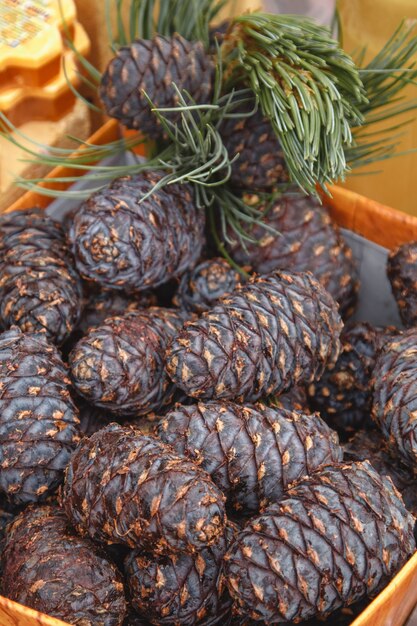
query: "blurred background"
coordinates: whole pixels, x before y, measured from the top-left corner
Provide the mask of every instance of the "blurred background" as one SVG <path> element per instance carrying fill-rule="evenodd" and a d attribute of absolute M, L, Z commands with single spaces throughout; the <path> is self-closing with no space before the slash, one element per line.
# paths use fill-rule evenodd
<path fill-rule="evenodd" d="M 19 132 L 26 134 L 41 144 L 65 146 L 71 133 L 85 140 L 104 120 L 100 115 L 90 115 L 86 104 L 76 99 L 68 84 L 77 82 L 75 54 L 64 45 L 68 29 L 78 48 L 100 70 L 104 70 L 111 56 L 107 37 L 106 4 L 103 0 L 44 0 L 37 4 L 44 7 L 39 16 L 29 16 L 25 0 L 0 0 L 3 23 L 13 25 L 0 38 L 0 108 L 19 128 Z M 365 63 L 380 50 L 402 20 L 417 21 L 417 0 L 338 0 L 341 21 L 344 49 L 356 55 L 366 46 Z M 405 128 L 398 148 L 399 152 L 408 153 L 373 167 L 363 175 L 351 174 L 345 184 L 351 189 L 395 208 L 417 215 L 417 203 L 414 190 L 414 179 L 417 166 L 417 127 L 417 118 Z M 263 9 L 272 12 L 307 14 L 327 26 L 333 22 L 336 0 L 263 0 L 231 0 L 221 19 L 249 10 Z M 23 153 L 18 146 L 12 146 L 3 138 L 0 142 L 0 207 L 7 207 L 21 192 L 13 183 L 16 174 L 34 176 L 33 167 L 21 161 Z M 417 86 L 410 84 L 405 97 L 412 99 L 417 98 Z M 25 45 L 27 67 L 23 68 L 19 53 Z M 66 59 L 66 76 L 63 70 L 61 61 L 64 55 Z M 62 27 L 61 10 L 65 13 L 66 27 Z M 8 39 L 10 44 L 2 50 L 1 43 Z M 43 171 L 36 171 L 36 175 L 42 175 Z M 125 0 L 127 14 L 129 3 Z"/>

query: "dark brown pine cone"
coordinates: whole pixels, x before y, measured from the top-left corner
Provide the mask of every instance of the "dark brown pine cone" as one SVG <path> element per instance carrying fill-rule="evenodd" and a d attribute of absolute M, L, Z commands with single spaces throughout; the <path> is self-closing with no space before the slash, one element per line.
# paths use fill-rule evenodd
<path fill-rule="evenodd" d="M 78 322 L 81 309 L 81 281 L 74 268 L 74 262 L 68 249 L 64 233 L 60 225 L 47 216 L 39 209 L 29 209 L 24 211 L 16 211 L 0 216 L 0 320 L 4 329 L 16 324 L 25 332 L 45 331 L 48 339 L 60 345 L 69 335 Z"/>
<path fill-rule="evenodd" d="M 280 196 L 263 219 L 265 225 L 275 229 L 276 233 L 267 230 L 260 225 L 254 225 L 248 233 L 257 243 L 245 242 L 245 247 L 237 241 L 229 250 L 237 264 L 251 266 L 254 271 L 260 274 L 269 273 L 276 270 L 286 270 L 298 272 L 311 271 L 314 275 L 339 304 L 342 317 L 348 317 L 355 309 L 359 284 L 357 264 L 350 248 L 344 240 L 337 225 L 332 221 L 326 209 L 315 199 L 296 192 L 289 192 Z"/>
<path fill-rule="evenodd" d="M 155 557 L 144 554 L 140 551 L 132 551 L 125 561 L 126 580 L 129 587 L 133 606 L 139 613 L 144 615 L 152 624 L 172 626 L 210 626 L 227 624 L 231 611 L 231 598 L 226 588 L 223 573 L 223 556 L 238 530 L 228 527 L 226 531 L 226 536 L 215 546 L 204 549 L 196 555 L 183 554 L 172 556 Z"/>
<path fill-rule="evenodd" d="M 67 372 L 56 348 L 48 344 L 43 334 L 24 334 L 16 327 L 0 335 L 0 490 L 14 505 L 43 500 L 56 489 L 63 479 L 63 473 L 71 455 L 79 440 L 79 422 L 76 408 L 70 396 Z"/>
<path fill-rule="evenodd" d="M 161 108 L 172 108 L 180 103 L 174 84 L 182 93 L 187 92 L 195 103 L 202 104 L 211 103 L 214 74 L 214 65 L 211 57 L 207 55 L 201 42 L 188 42 L 180 34 L 174 34 L 171 38 L 158 35 L 153 40 L 136 40 L 128 46 L 121 47 L 109 64 L 101 79 L 100 97 L 108 115 L 117 119 L 128 128 L 137 129 L 149 137 L 156 138 L 162 135 L 162 126 L 152 109 L 152 105 Z M 174 123 L 180 121 L 181 113 L 173 113 L 167 116 Z"/>
<path fill-rule="evenodd" d="M 237 399 L 252 402 L 272 394 L 279 394 L 298 384 L 310 382 L 320 376 L 327 365 L 336 361 L 340 346 L 339 337 L 342 327 L 336 304 L 330 296 L 310 273 L 277 272 L 263 277 L 255 277 L 194 322 L 186 323 L 183 330 L 176 336 L 167 352 L 167 371 L 174 382 L 190 396 L 205 399 Z"/>
<path fill-rule="evenodd" d="M 410 327 L 417 326 L 417 242 L 409 242 L 390 252 L 387 265 L 387 274 L 390 281 L 393 293 L 396 300 L 401 318 L 406 327 Z"/>
<path fill-rule="evenodd" d="M 396 450 L 404 461 L 413 471 L 417 473 L 417 329 L 413 328 L 406 331 L 400 336 L 387 339 L 377 359 L 373 374 L 373 380 L 374 392 L 372 413 L 375 420 L 388 440 L 390 446 Z"/>
<path fill-rule="evenodd" d="M 63 503 L 70 520 L 78 531 L 104 543 L 122 543 L 134 548 L 141 548 L 155 554 L 194 553 L 217 543 L 223 534 L 225 526 L 224 497 L 205 472 L 193 463 L 173 453 L 172 449 L 152 436 L 142 434 L 133 427 L 123 427 L 114 423 L 82 441 L 72 457 L 67 472 L 63 493 Z"/>
<path fill-rule="evenodd" d="M 4 555 L 3 593 L 9 598 L 22 604 L 77 626 L 121 626 L 126 612 L 126 603 L 121 577 L 115 566 L 108 561 L 96 545 L 88 539 L 75 536 L 69 529 L 65 513 L 58 508 L 45 506 L 35 508 L 30 506 L 16 518 L 9 529 Z"/>
<path fill-rule="evenodd" d="M 205 212 L 196 208 L 193 198 L 192 188 L 185 184 L 175 184 L 152 193 L 146 200 L 142 200 L 164 176 L 164 172 L 154 171 L 116 179 L 108 186 L 92 195 L 80 208 L 75 215 L 69 233 L 78 270 L 86 280 L 93 281 L 106 288 L 137 292 L 150 289 L 181 275 L 198 261 L 204 241 Z"/>
<path fill-rule="evenodd" d="M 180 329 L 185 318 L 179 311 L 154 307 L 146 310 L 129 313 L 123 316 L 109 318 L 100 326 L 91 329 L 76 345 L 68 357 L 73 382 L 79 394 L 92 404 L 120 416 L 141 415 L 156 411 L 169 404 L 173 397 L 175 388 L 165 373 L 165 352 L 168 342 Z"/>
<path fill-rule="evenodd" d="M 211 309 L 218 300 L 223 297 L 232 293 L 242 280 L 240 275 L 225 259 L 219 258 L 215 258 L 203 262 L 182 277 L 177 293 L 174 298 L 173 303 L 178 307 L 187 311 L 198 313 L 202 313 Z"/>
<path fill-rule="evenodd" d="M 385 340 L 396 331 L 392 328 L 376 328 L 365 322 L 360 322 L 345 328 L 341 335 L 342 349 L 337 362 L 326 369 L 320 380 L 313 382 L 308 389 L 312 408 L 320 413 L 325 420 L 345 438 L 350 436 L 359 428 L 368 428 L 372 426 L 371 415 L 373 389 L 371 381 L 377 355 Z"/>
<path fill-rule="evenodd" d="M 389 476 L 395 486 L 402 495 L 406 508 L 415 515 L 417 514 L 417 484 L 415 476 L 407 467 L 403 465 L 400 459 L 390 447 L 387 441 L 379 430 L 370 431 L 358 431 L 343 447 L 345 461 L 362 461 L 368 459 L 376 471 L 383 476 Z"/>
<path fill-rule="evenodd" d="M 400 497 L 389 479 L 380 477 L 368 462 L 336 465 L 316 472 L 290 489 L 280 503 L 272 505 L 259 516 L 252 519 L 240 533 L 226 556 L 225 577 L 237 609 L 242 615 L 271 624 L 288 621 L 298 622 L 314 616 L 325 616 L 368 595 L 372 597 L 387 584 L 392 577 L 406 562 L 415 549 L 413 533 L 414 519 L 406 510 Z"/>
<path fill-rule="evenodd" d="M 255 102 L 233 111 L 235 115 L 238 111 L 247 117 L 228 118 L 224 120 L 219 130 L 231 160 L 235 159 L 232 166 L 231 184 L 241 190 L 266 192 L 274 190 L 281 183 L 287 183 L 289 179 L 285 158 L 279 141 L 268 119 L 258 110 L 251 115 L 248 114 L 255 110 Z"/>
<path fill-rule="evenodd" d="M 260 404 L 253 406 L 242 406 L 229 402 L 208 402 L 186 407 L 178 405 L 164 417 L 158 428 L 158 436 L 166 443 L 171 445 L 177 453 L 189 457 L 211 475 L 213 481 L 227 497 L 228 505 L 241 515 L 254 514 L 272 502 L 278 501 L 293 482 L 325 465 L 340 462 L 343 457 L 336 433 L 330 429 L 318 415 L 309 415 L 278 409 L 272 409 Z"/>

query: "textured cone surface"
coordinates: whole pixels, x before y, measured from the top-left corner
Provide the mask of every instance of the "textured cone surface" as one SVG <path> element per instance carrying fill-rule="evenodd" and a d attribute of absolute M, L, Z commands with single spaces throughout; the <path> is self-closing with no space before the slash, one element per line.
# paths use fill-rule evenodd
<path fill-rule="evenodd" d="M 231 254 L 239 265 L 248 265 L 259 274 L 268 273 L 278 269 L 294 271 L 311 271 L 315 276 L 339 304 L 342 315 L 346 317 L 352 313 L 355 307 L 359 285 L 357 265 L 350 248 L 344 240 L 337 225 L 333 223 L 327 211 L 315 199 L 296 193 L 287 193 L 280 197 L 264 217 L 264 224 L 276 230 L 277 234 L 267 230 L 260 225 L 256 225 L 248 233 L 256 240 L 256 244 L 245 242 L 246 249 L 237 241 L 230 249 Z"/>
<path fill-rule="evenodd" d="M 224 259 L 220 258 L 216 258 L 205 261 L 197 266 L 193 270 L 182 277 L 178 290 L 173 302 L 177 306 L 183 309 L 191 312 L 200 313 L 210 310 L 219 299 L 233 292 L 241 281 L 241 275 Z"/>
<path fill-rule="evenodd" d="M 12 503 L 19 504 L 38 501 L 48 496 L 63 481 L 63 473 L 71 455 L 79 440 L 79 422 L 76 408 L 69 394 L 69 381 L 65 367 L 56 348 L 47 344 L 44 335 L 25 334 L 15 328 L 0 334 L 0 490 Z"/>
<path fill-rule="evenodd" d="M 24 332 L 35 332 L 44 330 L 51 341 L 60 344 L 68 337 L 78 321 L 81 309 L 81 281 L 73 266 L 74 262 L 70 254 L 62 227 L 38 209 L 32 209 L 25 211 L 17 211 L 0 216 L 0 318 L 4 329 L 17 324 Z"/>
<path fill-rule="evenodd" d="M 395 486 L 402 495 L 406 508 L 415 515 L 417 514 L 417 494 L 416 483 L 414 475 L 406 466 L 402 464 L 401 460 L 389 446 L 388 442 L 384 437 L 381 432 L 375 430 L 371 431 L 358 431 L 343 447 L 345 461 L 360 461 L 369 460 L 378 473 L 383 476 L 389 476 Z"/>
<path fill-rule="evenodd" d="M 265 510 L 261 516 L 252 519 L 240 533 L 226 556 L 226 581 L 240 613 L 270 624 L 293 620 L 297 622 L 318 615 L 326 615 L 367 595 L 375 595 L 405 563 L 415 548 L 413 533 L 414 519 L 406 510 L 400 497 L 389 479 L 380 477 L 368 462 L 331 466 L 315 473 L 288 491 L 284 499 Z"/>
<path fill-rule="evenodd" d="M 204 212 L 197 209 L 193 201 L 192 189 L 186 184 L 175 184 L 151 194 L 145 201 L 141 201 L 145 194 L 151 191 L 165 173 L 153 171 L 114 180 L 109 186 L 91 196 L 76 213 L 70 228 L 70 237 L 77 267 L 83 277 L 104 287 L 129 291 L 142 291 L 160 285 L 177 276 L 196 264 L 200 255 L 204 239 Z"/>
<path fill-rule="evenodd" d="M 387 340 L 379 354 L 373 373 L 374 392 L 372 413 L 374 418 L 392 447 L 396 449 L 408 466 L 417 472 L 417 329 L 411 329 L 398 336 Z"/>
<path fill-rule="evenodd" d="M 406 327 L 412 327 L 417 325 L 417 242 L 410 242 L 391 252 L 388 259 L 387 268 L 387 273 L 391 284 L 392 290 L 398 306 L 400 315 L 403 322 Z"/>
<path fill-rule="evenodd" d="M 226 119 L 220 127 L 220 132 L 224 143 L 228 151 L 230 159 L 236 158 L 232 166 L 231 184 L 239 189 L 244 189 L 250 191 L 272 191 L 278 184 L 288 182 L 289 178 L 284 156 L 280 143 L 276 136 L 268 119 L 263 116 L 261 112 L 257 112 L 248 117 Z M 252 109 L 247 108 L 246 113 Z"/>
<path fill-rule="evenodd" d="M 165 353 L 168 342 L 182 326 L 184 318 L 178 311 L 154 307 L 147 310 L 129 313 L 123 316 L 109 318 L 100 326 L 91 329 L 76 345 L 68 357 L 73 382 L 79 394 L 92 404 L 122 416 L 146 414 L 158 410 L 171 402 L 175 389 L 165 372 Z"/>
<path fill-rule="evenodd" d="M 276 272 L 266 276 L 253 278 L 248 284 L 238 289 L 195 322 L 188 322 L 173 341 L 167 353 L 167 370 L 173 381 L 190 396 L 207 399 L 237 399 L 254 401 L 271 394 L 280 393 L 299 383 L 310 382 L 321 375 L 326 365 L 337 360 L 340 345 L 339 338 L 342 326 L 335 302 L 311 274 Z"/>
<path fill-rule="evenodd" d="M 94 539 L 107 543 L 123 543 L 133 548 L 138 547 L 158 554 L 192 553 L 217 543 L 223 534 L 225 526 L 224 497 L 205 472 L 193 463 L 175 454 L 173 450 L 152 436 L 142 435 L 138 429 L 111 424 L 82 442 L 72 457 L 67 472 L 63 493 L 63 501 L 70 520 L 79 532 L 88 534 Z"/>
<path fill-rule="evenodd" d="M 27 509 L 15 519 L 9 530 L 4 556 L 4 564 L 3 591 L 8 598 L 49 615 L 78 626 L 121 626 L 126 610 L 126 604 L 121 576 L 116 569 L 90 540 L 75 536 L 68 528 L 68 523 L 64 512 L 58 508 L 47 506 Z"/>
<path fill-rule="evenodd" d="M 366 428 L 372 425 L 370 414 L 372 406 L 372 375 L 378 353 L 387 337 L 395 331 L 389 328 L 385 329 L 374 327 L 367 323 L 361 322 L 343 330 L 341 337 L 342 350 L 336 363 L 325 370 L 323 376 L 309 386 L 310 403 L 313 409 L 319 411 L 322 417 L 345 438 L 350 436 L 359 428 Z"/>
<path fill-rule="evenodd" d="M 340 462 L 343 457 L 336 433 L 330 429 L 318 415 L 310 415 L 269 408 L 260 404 L 253 407 L 226 402 L 208 402 L 186 407 L 178 406 L 167 414 L 158 429 L 158 435 L 165 442 L 171 445 L 180 454 L 186 455 L 197 463 L 210 474 L 213 480 L 228 498 L 228 504 L 237 512 L 244 515 L 255 513 L 272 502 L 279 500 L 290 484 L 324 465 Z"/>
<path fill-rule="evenodd" d="M 225 625 L 231 610 L 231 598 L 226 588 L 223 573 L 223 556 L 238 530 L 227 526 L 226 534 L 216 546 L 204 549 L 196 555 L 183 554 L 156 558 L 134 550 L 126 559 L 125 568 L 126 579 L 129 586 L 133 607 L 154 624 L 172 626 L 203 626 Z"/>
<path fill-rule="evenodd" d="M 210 103 L 214 73 L 214 66 L 212 60 L 205 52 L 202 42 L 189 42 L 176 33 L 172 38 L 157 36 L 152 40 L 137 40 L 130 45 L 120 48 L 115 58 L 111 60 L 102 78 L 100 90 L 100 96 L 108 115 L 117 119 L 127 127 L 139 130 L 150 137 L 156 138 L 162 135 L 162 127 L 146 96 L 150 99 L 153 105 L 159 108 L 168 108 L 178 106 L 179 100 L 174 85 L 182 92 L 186 91 L 197 104 Z M 173 122 L 178 122 L 181 114 L 173 112 L 168 118 Z"/>

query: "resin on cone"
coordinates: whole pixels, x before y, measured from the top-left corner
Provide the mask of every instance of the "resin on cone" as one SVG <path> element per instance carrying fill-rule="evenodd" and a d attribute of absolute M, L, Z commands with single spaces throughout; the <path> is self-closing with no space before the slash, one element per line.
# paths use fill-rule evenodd
<path fill-rule="evenodd" d="M 14 504 L 24 504 L 43 500 L 57 489 L 64 477 L 64 471 L 79 440 L 79 427 L 78 412 L 71 398 L 69 389 L 70 383 L 66 368 L 57 349 L 47 342 L 44 334 L 24 334 L 17 327 L 0 334 L 0 385 L 2 390 L 0 401 L 0 492 Z"/>
<path fill-rule="evenodd" d="M 154 192 L 143 201 L 145 194 L 151 192 L 165 174 L 160 171 L 151 171 L 116 179 L 106 187 L 91 196 L 74 215 L 69 234 L 78 271 L 88 281 L 99 284 L 102 288 L 117 289 L 134 292 L 147 290 L 160 285 L 182 274 L 197 263 L 203 246 L 205 217 L 204 212 L 195 206 L 192 187 L 186 184 L 174 184 Z"/>
<path fill-rule="evenodd" d="M 404 565 L 416 548 L 413 534 L 414 518 L 405 508 L 402 499 L 390 480 L 379 476 L 367 460 L 363 463 L 341 464 L 318 471 L 291 488 L 280 502 L 269 507 L 259 516 L 252 519 L 240 533 L 226 556 L 226 580 L 239 614 L 270 624 L 291 621 L 298 622 L 317 616 L 326 616 L 338 609 L 368 596 L 376 595 Z"/>
<path fill-rule="evenodd" d="M 310 273 L 275 272 L 262 277 L 255 277 L 226 298 L 196 321 L 187 322 L 173 341 L 167 352 L 167 371 L 172 380 L 188 395 L 201 399 L 237 399 L 251 402 L 273 394 L 279 394 L 298 384 L 311 382 L 322 374 L 326 366 L 336 361 L 339 353 L 342 324 L 336 304 L 332 298 Z"/>
<path fill-rule="evenodd" d="M 243 406 L 229 402 L 212 402 L 186 406 L 177 406 L 166 414 L 157 431 L 160 438 L 175 449 L 178 454 L 187 456 L 208 472 L 213 480 L 227 497 L 228 504 L 239 515 L 249 515 L 255 513 L 270 503 L 278 501 L 293 482 L 325 465 L 340 462 L 343 457 L 336 433 L 330 429 L 318 415 L 305 415 L 280 409 L 272 409 L 260 404 L 253 406 Z"/>
<path fill-rule="evenodd" d="M 104 543 L 120 543 L 156 554 L 196 553 L 219 542 L 224 533 L 226 520 L 223 495 L 206 472 L 193 463 L 175 454 L 171 448 L 152 436 L 144 435 L 137 429 L 112 423 L 81 443 L 71 458 L 67 471 L 63 492 L 63 504 L 71 522 L 78 532 Z"/>

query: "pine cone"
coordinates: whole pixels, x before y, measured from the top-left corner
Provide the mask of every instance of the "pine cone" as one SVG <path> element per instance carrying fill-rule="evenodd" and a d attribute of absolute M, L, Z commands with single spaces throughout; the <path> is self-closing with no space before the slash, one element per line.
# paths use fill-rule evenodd
<path fill-rule="evenodd" d="M 148 100 L 150 98 L 152 105 L 161 108 L 171 108 L 179 105 L 179 99 L 174 85 L 183 93 L 188 93 L 196 104 L 211 103 L 214 74 L 214 65 L 212 59 L 205 52 L 202 42 L 189 42 L 177 33 L 170 38 L 159 35 L 151 40 L 137 40 L 128 46 L 121 47 L 118 51 L 116 57 L 112 59 L 102 77 L 100 91 L 100 97 L 108 115 L 117 119 L 128 128 L 136 129 L 151 138 L 159 138 L 162 134 L 162 127 Z M 180 122 L 181 114 L 174 112 L 167 117 L 174 123 Z"/>
<path fill-rule="evenodd" d="M 349 247 L 344 240 L 337 225 L 332 221 L 326 209 L 320 205 L 316 199 L 294 192 L 290 192 L 280 196 L 263 219 L 264 224 L 276 230 L 277 234 L 265 229 L 262 225 L 255 225 L 248 233 L 257 243 L 245 242 L 245 247 L 237 241 L 229 247 L 232 257 L 240 266 L 249 265 L 258 274 L 266 274 L 279 269 L 300 272 L 311 271 L 320 282 L 339 304 L 342 317 L 348 317 L 355 309 L 359 284 L 357 264 Z"/>
<path fill-rule="evenodd" d="M 365 322 L 359 322 L 343 330 L 341 337 L 342 350 L 336 363 L 328 367 L 321 378 L 310 385 L 308 389 L 312 408 L 320 413 L 325 420 L 345 438 L 350 436 L 359 428 L 369 428 L 373 425 L 370 416 L 372 404 L 372 385 L 371 381 L 377 355 L 387 337 L 396 332 L 394 328 L 376 328 Z"/>
<path fill-rule="evenodd" d="M 134 428 L 112 424 L 82 441 L 70 460 L 63 492 L 63 500 L 66 511 L 74 527 L 82 534 L 88 533 L 93 539 L 107 543 L 122 543 L 134 548 L 138 547 L 156 554 L 194 553 L 217 543 L 225 530 L 224 497 L 205 472 L 193 463 L 173 453 L 172 449 L 152 436 L 144 435 Z"/>
<path fill-rule="evenodd" d="M 40 209 L 31 209 L 24 211 L 16 211 L 0 216 L 0 315 L 2 327 L 7 328 L 16 324 L 25 332 L 45 331 L 48 339 L 61 345 L 78 322 L 80 313 L 82 292 L 80 279 L 73 266 L 74 263 L 67 246 L 64 233 L 60 225 L 47 216 Z"/>
<path fill-rule="evenodd" d="M 379 354 L 373 373 L 374 396 L 373 401 L 373 417 L 380 427 L 384 435 L 389 441 L 390 446 L 396 450 L 408 466 L 416 472 L 417 468 L 417 414 L 416 410 L 417 402 L 417 329 L 414 328 L 404 332 L 401 336 L 388 339 Z"/>
<path fill-rule="evenodd" d="M 202 313 L 211 309 L 216 302 L 221 298 L 233 292 L 243 279 L 240 275 L 234 268 L 233 269 L 225 259 L 219 258 L 215 258 L 203 262 L 182 277 L 177 293 L 173 300 L 174 305 L 187 311 L 198 313 Z"/>
<path fill-rule="evenodd" d="M 368 462 L 331 466 L 315 473 L 290 489 L 280 503 L 272 505 L 260 516 L 252 519 L 240 533 L 226 556 L 226 580 L 239 613 L 270 624 L 287 621 L 298 622 L 317 615 L 325 616 L 368 595 L 374 596 L 405 563 L 415 548 L 413 533 L 414 519 L 406 510 L 398 493 L 388 478 L 381 478 Z"/>
<path fill-rule="evenodd" d="M 154 624 L 172 626 L 213 626 L 217 624 L 223 626 L 227 623 L 231 610 L 231 598 L 226 588 L 223 573 L 223 556 L 238 531 L 228 526 L 225 537 L 215 546 L 204 549 L 196 555 L 181 554 L 173 556 L 155 557 L 146 555 L 139 551 L 133 551 L 127 558 L 125 564 L 126 579 L 130 589 L 133 607 Z"/>
<path fill-rule="evenodd" d="M 252 401 L 288 390 L 291 386 L 312 381 L 323 373 L 325 366 L 336 361 L 339 351 L 339 337 L 342 326 L 336 305 L 331 297 L 310 274 L 276 272 L 267 276 L 254 278 L 246 285 L 237 289 L 231 296 L 222 299 L 219 304 L 195 322 L 188 322 L 174 340 L 167 352 L 167 371 L 174 382 L 191 397 L 208 399 L 236 399 Z"/>
<path fill-rule="evenodd" d="M 390 447 L 381 432 L 374 430 L 370 432 L 366 431 L 358 431 L 343 447 L 345 461 L 360 461 L 369 460 L 376 471 L 383 476 L 389 476 L 395 486 L 401 494 L 406 508 L 415 515 L 417 514 L 417 495 L 414 475 L 407 467 L 402 464 L 400 459 Z"/>
<path fill-rule="evenodd" d="M 9 530 L 4 556 L 4 564 L 3 589 L 6 597 L 44 613 L 79 626 L 93 625 L 100 626 L 120 626 L 123 622 L 126 610 L 126 604 L 121 577 L 116 569 L 90 540 L 77 537 L 69 530 L 65 514 L 58 508 L 46 506 L 38 508 L 29 507 L 15 519 Z"/>
<path fill-rule="evenodd" d="M 123 316 L 108 318 L 101 326 L 91 329 L 76 345 L 68 357 L 73 382 L 79 394 L 95 406 L 101 407 L 117 415 L 125 416 L 134 415 L 144 415 L 152 411 L 157 411 L 171 402 L 176 389 L 165 373 L 165 352 L 168 342 L 182 326 L 184 318 L 178 311 L 154 307 L 147 310 L 129 313 Z"/>
<path fill-rule="evenodd" d="M 336 433 L 330 429 L 318 415 L 303 415 L 299 413 L 268 408 L 262 404 L 244 407 L 233 403 L 207 402 L 185 407 L 178 405 L 164 417 L 158 429 L 158 436 L 166 443 L 171 445 L 178 454 L 187 456 L 209 473 L 213 481 L 227 497 L 228 503 L 234 510 L 243 515 L 254 514 L 272 502 L 279 500 L 290 484 L 324 465 L 341 461 L 343 457 Z"/>
<path fill-rule="evenodd" d="M 240 190 L 267 192 L 272 191 L 280 184 L 288 182 L 289 176 L 283 151 L 269 120 L 259 110 L 250 116 L 225 119 L 219 129 L 224 143 L 228 151 L 230 159 L 235 159 L 232 165 L 231 184 Z M 255 102 L 237 109 L 232 113 L 246 115 L 254 110 Z"/>
<path fill-rule="evenodd" d="M 417 242 L 409 242 L 390 252 L 387 265 L 387 274 L 391 284 L 392 290 L 398 306 L 400 315 L 403 322 L 406 327 L 410 327 L 417 326 Z"/>
<path fill-rule="evenodd" d="M 82 205 L 75 215 L 69 233 L 78 270 L 85 279 L 96 282 L 103 287 L 128 291 L 142 291 L 162 284 L 193 267 L 199 258 L 204 240 L 204 212 L 194 205 L 191 187 L 185 184 L 176 184 L 152 193 L 146 200 L 141 201 L 145 194 L 151 191 L 164 175 L 164 172 L 154 171 L 117 179 L 104 189 L 94 194 Z"/>
<path fill-rule="evenodd" d="M 0 489 L 15 505 L 43 500 L 56 489 L 63 479 L 63 472 L 79 439 L 77 411 L 69 394 L 67 372 L 58 352 L 54 346 L 48 345 L 43 334 L 35 335 L 22 333 L 19 329 L 15 328 L 0 335 Z"/>

